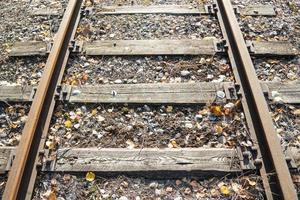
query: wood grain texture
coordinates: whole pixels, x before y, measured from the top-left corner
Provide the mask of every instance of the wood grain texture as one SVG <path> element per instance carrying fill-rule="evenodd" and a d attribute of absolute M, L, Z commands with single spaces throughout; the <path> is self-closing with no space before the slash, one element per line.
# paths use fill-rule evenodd
<path fill-rule="evenodd" d="M 286 83 L 270 82 L 262 82 L 261 84 L 263 88 L 265 88 L 264 92 L 268 92 L 268 96 L 270 100 L 273 100 L 272 92 L 274 92 L 278 93 L 278 96 L 284 101 L 282 102 L 293 104 L 299 104 L 300 102 L 300 81 L 295 81 Z"/>
<path fill-rule="evenodd" d="M 241 9 L 240 8 L 242 16 L 243 15 L 254 16 L 276 16 L 276 13 L 274 7 L 270 5 L 248 5 Z"/>
<path fill-rule="evenodd" d="M 30 96 L 32 91 L 32 87 L 30 86 L 26 86 L 24 87 L 19 85 L 15 86 L 11 85 L 11 86 L 0 85 L 0 101 L 13 102 L 25 102 L 30 101 Z"/>
<path fill-rule="evenodd" d="M 58 16 L 63 14 L 63 12 L 64 11 L 55 9 L 47 8 L 41 8 L 39 9 L 34 9 L 31 11 L 31 15 L 34 16 Z"/>
<path fill-rule="evenodd" d="M 254 53 L 256 55 L 272 55 L 287 56 L 291 55 L 291 56 L 299 54 L 298 50 L 290 43 L 285 41 L 262 41 L 260 42 L 256 41 L 252 41 Z"/>
<path fill-rule="evenodd" d="M 124 84 L 102 85 L 93 86 L 89 85 L 79 87 L 77 86 L 70 87 L 70 94 L 67 99 L 60 99 L 74 103 L 80 103 L 84 102 L 89 103 L 195 103 L 202 104 L 213 102 L 216 98 L 216 92 L 220 90 L 224 90 L 224 85 L 231 83 L 229 82 L 220 83 L 204 82 L 197 83 L 166 83 L 144 84 Z M 268 94 L 268 99 L 273 100 L 272 91 L 278 92 L 278 95 L 282 98 L 284 102 L 294 104 L 300 104 L 300 81 L 294 81 L 289 83 L 267 82 L 261 82 L 261 86 L 264 92 Z M 27 86 L 23 87 L 19 85 L 0 85 L 0 101 L 11 102 L 27 102 L 31 101 L 32 90 L 33 90 L 32 86 Z M 228 95 L 227 98 L 231 98 Z"/>
<path fill-rule="evenodd" d="M 96 41 L 88 43 L 85 43 L 83 48 L 86 54 L 95 56 L 96 55 L 215 55 L 214 40 L 189 40 L 185 39 L 183 40 L 114 40 Z"/>
<path fill-rule="evenodd" d="M 100 8 L 96 8 L 95 11 L 96 14 L 108 15 L 129 14 L 176 14 L 180 15 L 185 14 L 208 14 L 205 9 L 203 4 L 198 6 L 200 7 L 194 7 L 187 5 L 160 5 L 142 6 L 137 5 L 133 6 L 104 6 Z"/>
<path fill-rule="evenodd" d="M 16 153 L 15 152 L 15 147 L 0 147 L 0 173 L 4 173 L 6 171 L 10 168 L 9 163 L 9 159 L 11 158 L 12 154 Z"/>
<path fill-rule="evenodd" d="M 170 149 L 117 149 L 119 148 L 111 149 L 96 149 L 98 148 L 83 149 L 77 148 L 79 149 L 61 149 L 58 151 L 56 164 L 54 168 L 55 171 L 83 171 L 106 172 L 117 172 L 140 171 L 217 171 L 225 171 L 227 172 L 238 171 L 241 169 L 231 166 L 234 158 L 236 160 L 236 151 L 231 149 L 220 149 L 216 148 L 212 149 L 198 148 Z"/>
<path fill-rule="evenodd" d="M 208 103 L 214 101 L 216 98 L 216 93 L 218 90 L 222 90 L 222 84 L 216 83 L 210 83 L 203 82 L 199 83 L 174 83 L 166 84 L 162 83 L 152 84 L 123 84 L 91 86 L 73 87 L 71 93 L 69 101 L 72 102 L 83 102 L 106 103 Z"/>
<path fill-rule="evenodd" d="M 42 55 L 46 55 L 47 51 L 47 45 L 45 42 L 35 41 L 28 41 L 26 42 L 16 42 L 11 50 L 10 54 L 8 55 L 13 56 L 27 56 Z"/>
<path fill-rule="evenodd" d="M 142 55 L 146 56 L 155 55 L 215 55 L 216 53 L 224 53 L 224 51 L 216 52 L 215 46 L 218 40 L 212 39 L 195 40 L 189 39 L 182 40 L 110 40 L 87 42 L 83 43 L 83 49 L 82 54 L 97 56 L 101 56 L 106 55 L 110 56 L 135 55 Z M 247 41 L 252 44 L 252 55 L 264 55 L 293 56 L 299 54 L 298 50 L 290 43 L 285 41 L 280 42 L 276 41 L 267 42 Z M 10 53 L 10 56 L 23 56 L 46 55 L 50 49 L 50 45 L 44 42 L 30 41 L 22 42 L 15 43 Z"/>
<path fill-rule="evenodd" d="M 125 6 L 106 6 L 91 8 L 88 9 L 93 11 L 92 14 L 101 15 L 109 15 L 132 14 L 161 14 L 184 15 L 211 15 L 212 13 L 207 11 L 204 4 L 199 4 L 198 6 L 184 5 L 153 5 L 145 6 L 141 5 Z M 248 5 L 240 9 L 241 14 L 247 16 L 277 16 L 273 6 L 269 5 Z M 39 9 L 32 9 L 31 14 L 33 16 L 58 16 L 63 14 L 62 10 L 53 9 L 45 8 Z M 233 6 L 237 8 L 239 6 Z"/>

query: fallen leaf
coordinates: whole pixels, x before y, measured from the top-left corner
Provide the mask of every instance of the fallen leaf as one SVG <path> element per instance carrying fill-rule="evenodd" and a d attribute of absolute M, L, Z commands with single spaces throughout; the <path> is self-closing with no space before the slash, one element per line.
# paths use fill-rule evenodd
<path fill-rule="evenodd" d="M 293 114 L 296 116 L 300 116 L 300 109 L 297 109 L 293 111 Z"/>
<path fill-rule="evenodd" d="M 167 106 L 166 111 L 167 113 L 171 113 L 173 111 L 173 107 L 171 106 Z"/>
<path fill-rule="evenodd" d="M 91 113 L 93 115 L 91 116 L 95 116 L 98 112 L 97 109 L 93 109 Z"/>
<path fill-rule="evenodd" d="M 71 128 L 72 126 L 72 122 L 69 120 L 67 120 L 67 122 L 66 120 L 64 124 L 66 128 Z"/>
<path fill-rule="evenodd" d="M 95 179 L 95 174 L 92 172 L 87 172 L 86 176 L 86 180 L 90 182 L 94 181 Z"/>
<path fill-rule="evenodd" d="M 254 186 L 256 185 L 256 182 L 249 179 L 246 180 L 248 181 L 249 185 Z"/>
<path fill-rule="evenodd" d="M 207 115 L 208 111 L 207 109 L 204 109 L 198 112 L 200 115 Z"/>
<path fill-rule="evenodd" d="M 128 145 L 127 148 L 132 149 L 136 148 L 135 147 L 135 145 L 133 141 L 129 140 L 127 140 L 126 143 Z"/>
<path fill-rule="evenodd" d="M 224 109 L 224 114 L 227 115 L 228 115 L 233 111 L 231 109 L 227 108 Z"/>
<path fill-rule="evenodd" d="M 84 82 L 88 80 L 88 75 L 86 74 L 84 74 L 81 79 L 83 80 L 81 81 L 85 81 Z"/>
<path fill-rule="evenodd" d="M 12 130 L 13 129 L 17 128 L 17 124 L 13 123 L 10 123 L 9 126 Z"/>
<path fill-rule="evenodd" d="M 54 149 L 54 143 L 51 141 L 46 141 L 46 146 L 49 147 L 47 148 L 51 150 Z"/>
<path fill-rule="evenodd" d="M 257 43 L 258 42 L 262 41 L 262 37 L 261 39 L 258 35 L 256 38 Z"/>
<path fill-rule="evenodd" d="M 72 80 L 71 83 L 72 86 L 74 86 L 78 85 L 78 81 L 76 80 Z"/>
<path fill-rule="evenodd" d="M 229 195 L 230 193 L 230 191 L 228 187 L 224 185 L 222 186 L 221 186 L 220 190 L 223 195 Z"/>
<path fill-rule="evenodd" d="M 56 200 L 57 199 L 56 194 L 55 192 L 51 190 L 47 190 L 42 196 L 45 198 L 47 198 L 49 200 Z"/>
<path fill-rule="evenodd" d="M 214 197 L 215 197 L 219 195 L 217 190 L 216 189 L 212 189 L 210 192 L 213 198 Z"/>
<path fill-rule="evenodd" d="M 203 198 L 207 195 L 204 193 L 197 192 L 196 194 L 196 198 L 199 199 Z"/>
<path fill-rule="evenodd" d="M 6 111 L 6 112 L 11 113 L 15 112 L 15 110 L 13 106 L 9 106 Z"/>
<path fill-rule="evenodd" d="M 223 128 L 221 126 L 217 125 L 215 127 L 217 133 L 220 134 L 223 132 Z"/>
<path fill-rule="evenodd" d="M 211 107 L 211 111 L 215 116 L 219 117 L 223 115 L 223 114 L 221 106 L 213 106 Z"/>
<path fill-rule="evenodd" d="M 174 140 L 173 140 L 170 142 L 173 148 L 177 148 L 178 146 L 177 142 Z"/>
<path fill-rule="evenodd" d="M 232 189 L 235 193 L 239 193 L 240 191 L 241 186 L 237 183 L 232 183 L 231 185 L 232 187 Z"/>
<path fill-rule="evenodd" d="M 56 200 L 57 198 L 55 193 L 53 192 L 51 192 L 48 198 L 48 200 Z"/>

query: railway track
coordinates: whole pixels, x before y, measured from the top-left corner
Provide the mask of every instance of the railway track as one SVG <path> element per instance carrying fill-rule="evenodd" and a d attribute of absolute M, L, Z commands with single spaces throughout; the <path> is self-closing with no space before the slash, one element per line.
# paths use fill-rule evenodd
<path fill-rule="evenodd" d="M 300 99 L 299 82 L 285 83 L 260 81 L 257 77 L 252 58 L 271 56 L 289 58 L 298 56 L 298 50 L 289 42 L 245 40 L 236 16 L 276 16 L 274 8 L 267 6 L 234 7 L 228 0 L 217 0 L 214 4 L 200 5 L 195 7 L 186 5 L 114 6 L 98 7 L 89 1 L 70 0 L 64 12 L 50 9 L 34 10 L 31 15 L 63 16 L 55 37 L 54 42 L 27 41 L 13 44 L 9 57 L 44 56 L 48 57 L 37 87 L 29 85 L 25 86 L 7 85 L 0 87 L 0 100 L 8 103 L 21 102 L 31 103 L 31 108 L 20 140 L 17 147 L 1 147 L 1 172 L 8 175 L 2 199 L 37 199 L 42 196 L 56 199 L 57 191 L 57 180 L 67 183 L 74 178 L 67 173 L 86 175 L 87 184 L 94 181 L 94 174 L 103 177 L 110 177 L 111 183 L 96 186 L 86 185 L 94 191 L 105 185 L 112 190 L 124 190 L 121 197 L 104 194 L 89 198 L 112 198 L 127 199 L 126 194 L 130 194 L 131 184 L 148 185 L 155 189 L 154 197 L 161 195 L 161 187 L 165 188 L 164 198 L 176 199 L 174 189 L 190 183 L 181 193 L 187 198 L 243 198 L 247 194 L 249 199 L 296 199 L 299 191 L 293 177 L 299 177 L 299 151 L 296 144 L 290 145 L 284 149 L 278 138 L 269 109 L 269 101 L 298 106 Z M 212 24 L 216 21 L 218 26 L 210 25 L 212 35 L 189 32 L 189 36 L 178 39 L 177 31 L 158 40 L 150 33 L 144 38 L 124 33 L 124 40 L 116 28 L 110 26 L 106 35 L 97 29 L 94 36 L 86 24 L 102 17 L 111 17 L 117 22 L 122 15 L 139 18 L 145 16 L 144 20 L 150 20 L 156 16 L 167 21 L 169 16 L 209 16 Z M 51 189 L 43 194 L 39 191 L 34 191 L 39 184 L 37 180 L 47 181 L 51 177 L 55 180 L 50 183 Z M 102 64 L 109 69 L 96 72 L 88 83 L 87 68 Z M 217 177 L 224 181 L 218 181 L 216 189 L 206 188 L 206 192 L 200 189 L 212 183 L 204 181 L 210 177 Z M 137 76 L 129 73 L 124 63 L 136 63 Z M 210 68 L 218 72 L 218 80 L 209 74 L 204 78 L 200 76 Z M 205 20 L 198 24 L 196 19 L 186 17 L 182 20 L 201 27 Z M 196 187 L 198 192 L 193 196 L 192 192 Z M 121 185 L 119 189 L 114 188 L 117 184 Z M 145 66 L 141 71 L 137 66 Z M 139 178 L 146 179 L 142 184 Z M 115 179 L 119 175 L 124 175 L 119 179 Z M 194 177 L 189 182 L 187 177 Z M 118 61 L 110 59 L 118 57 Z"/>

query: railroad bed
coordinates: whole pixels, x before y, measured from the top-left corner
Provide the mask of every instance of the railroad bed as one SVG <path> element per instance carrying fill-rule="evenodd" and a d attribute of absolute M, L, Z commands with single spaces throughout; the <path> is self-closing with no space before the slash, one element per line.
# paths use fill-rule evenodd
<path fill-rule="evenodd" d="M 164 0 L 108 1 L 90 0 L 50 1 L 35 0 L 21 2 L 1 2 L 0 65 L 0 194 L 3 199 L 177 199 L 298 199 L 300 192 L 299 175 L 300 157 L 300 90 L 299 74 L 300 70 L 299 45 L 300 32 L 299 28 L 300 6 L 298 2 L 228 1 L 190 1 Z M 15 9 L 10 9 L 14 3 Z"/>

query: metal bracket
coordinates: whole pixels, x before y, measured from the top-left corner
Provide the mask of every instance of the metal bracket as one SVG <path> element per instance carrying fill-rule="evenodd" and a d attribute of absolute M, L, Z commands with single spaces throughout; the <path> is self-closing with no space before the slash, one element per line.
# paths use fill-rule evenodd
<path fill-rule="evenodd" d="M 81 53 L 83 50 L 83 41 L 76 41 L 72 40 L 71 43 L 72 47 L 71 45 L 71 51 L 74 53 Z"/>
<path fill-rule="evenodd" d="M 254 55 L 255 51 L 254 49 L 253 42 L 252 41 L 246 40 L 246 45 L 249 52 L 251 55 L 253 53 Z"/>
<path fill-rule="evenodd" d="M 215 14 L 215 12 L 213 4 L 208 4 L 204 6 L 205 12 L 208 14 Z"/>
<path fill-rule="evenodd" d="M 229 82 L 227 83 L 223 83 L 223 87 L 226 97 L 229 101 L 231 99 L 235 99 L 239 98 L 237 96 L 236 89 L 234 83 Z"/>
<path fill-rule="evenodd" d="M 37 87 L 32 87 L 31 93 L 30 94 L 29 101 L 33 101 L 34 98 L 37 90 Z"/>
<path fill-rule="evenodd" d="M 291 148 L 288 147 L 286 150 L 287 151 L 284 151 L 286 161 L 289 167 L 289 169 L 297 169 L 298 167 L 293 155 Z"/>
<path fill-rule="evenodd" d="M 68 85 L 63 85 L 61 88 L 59 96 L 59 100 L 64 101 L 68 101 L 70 99 L 72 88 L 72 86 Z"/>
<path fill-rule="evenodd" d="M 87 7 L 83 8 L 81 13 L 83 16 L 87 16 L 91 15 L 94 11 L 94 7 Z"/>
<path fill-rule="evenodd" d="M 10 153 L 7 164 L 5 170 L 8 171 L 11 169 L 13 161 L 15 158 L 15 152 L 16 154 L 15 150 L 12 150 Z"/>
<path fill-rule="evenodd" d="M 272 96 L 270 91 L 268 85 L 264 83 L 259 84 L 261 85 L 261 88 L 264 95 L 267 99 L 272 100 Z"/>
<path fill-rule="evenodd" d="M 226 52 L 228 48 L 228 46 L 226 40 L 220 40 L 218 41 L 214 41 L 215 51 L 215 52 L 219 53 Z"/>
<path fill-rule="evenodd" d="M 247 150 L 242 151 L 241 147 L 237 147 L 236 150 L 237 148 L 237 153 L 240 163 L 241 169 L 246 170 L 253 169 L 251 170 L 256 169 L 256 167 L 254 163 L 254 159 L 252 155 L 251 151 Z"/>
<path fill-rule="evenodd" d="M 46 44 L 46 52 L 49 53 L 50 53 L 51 49 L 53 45 L 53 42 L 50 42 Z"/>
<path fill-rule="evenodd" d="M 234 13 L 239 15 L 240 13 L 240 8 L 237 6 L 233 6 Z"/>
<path fill-rule="evenodd" d="M 41 166 L 41 170 L 44 171 L 53 171 L 56 163 L 56 162 L 55 158 L 54 160 L 50 158 L 50 151 L 49 149 L 45 149 L 43 153 L 43 161 Z"/>

